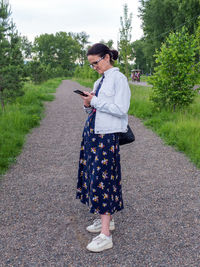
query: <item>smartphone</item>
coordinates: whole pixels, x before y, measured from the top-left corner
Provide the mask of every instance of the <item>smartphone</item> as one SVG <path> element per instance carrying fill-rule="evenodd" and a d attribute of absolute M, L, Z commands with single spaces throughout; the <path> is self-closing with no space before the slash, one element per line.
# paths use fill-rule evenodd
<path fill-rule="evenodd" d="M 83 96 L 87 96 L 85 97 L 89 96 L 85 94 L 80 90 L 74 90 L 74 92 Z"/>

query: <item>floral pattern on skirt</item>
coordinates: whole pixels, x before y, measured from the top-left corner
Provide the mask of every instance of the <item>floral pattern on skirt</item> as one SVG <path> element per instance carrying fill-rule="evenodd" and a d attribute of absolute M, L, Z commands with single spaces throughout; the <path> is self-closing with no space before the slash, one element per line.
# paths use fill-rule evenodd
<path fill-rule="evenodd" d="M 123 204 L 121 182 L 120 151 L 119 153 L 119 137 L 117 133 L 109 134 L 95 134 L 94 131 L 95 117 L 96 113 L 95 110 L 88 116 L 83 132 L 81 145 L 79 166 L 76 198 L 80 199 L 82 203 L 87 204 L 91 206 L 90 211 L 91 213 L 100 214 L 113 214 L 115 211 L 123 210 Z"/>

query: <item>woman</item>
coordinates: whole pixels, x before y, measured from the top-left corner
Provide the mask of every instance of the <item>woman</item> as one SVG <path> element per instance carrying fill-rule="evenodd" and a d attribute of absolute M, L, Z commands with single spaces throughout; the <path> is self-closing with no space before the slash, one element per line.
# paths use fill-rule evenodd
<path fill-rule="evenodd" d="M 112 218 L 112 214 L 123 209 L 123 204 L 121 184 L 121 175 L 119 145 L 119 137 L 118 132 L 127 132 L 128 118 L 127 112 L 130 104 L 130 91 L 127 79 L 117 68 L 113 67 L 113 63 L 118 57 L 118 52 L 115 50 L 111 50 L 104 44 L 96 43 L 88 51 L 87 56 L 91 67 L 103 76 L 95 82 L 92 93 L 83 91 L 88 96 L 81 96 L 83 100 L 85 111 L 89 114 L 84 128 L 81 146 L 77 190 L 77 197 L 83 203 L 91 206 L 90 212 L 96 214 L 100 214 L 101 220 L 95 220 L 93 224 L 87 227 L 88 231 L 94 233 L 99 232 L 101 233 L 88 244 L 87 249 L 94 252 L 99 252 L 113 247 L 112 236 L 109 230 L 114 230 L 115 226 Z"/>

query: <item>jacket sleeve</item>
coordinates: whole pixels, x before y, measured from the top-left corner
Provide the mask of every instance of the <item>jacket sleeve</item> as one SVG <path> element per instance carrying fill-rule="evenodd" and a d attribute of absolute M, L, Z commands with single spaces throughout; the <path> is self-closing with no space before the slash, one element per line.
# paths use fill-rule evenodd
<path fill-rule="evenodd" d="M 113 96 L 114 100 L 113 103 L 107 103 L 106 98 L 93 96 L 92 100 L 91 101 L 91 106 L 92 106 L 96 109 L 102 112 L 108 113 L 114 116 L 121 117 L 125 116 L 128 112 L 130 104 L 130 100 L 131 94 L 127 78 L 124 76 L 117 76 L 115 80 L 115 95 Z"/>

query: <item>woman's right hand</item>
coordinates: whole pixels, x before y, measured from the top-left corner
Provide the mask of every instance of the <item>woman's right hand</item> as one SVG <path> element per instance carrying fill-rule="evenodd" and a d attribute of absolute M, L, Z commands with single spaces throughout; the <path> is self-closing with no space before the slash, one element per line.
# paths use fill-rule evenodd
<path fill-rule="evenodd" d="M 92 98 L 95 94 L 93 92 L 91 93 L 84 91 L 83 92 L 88 95 L 87 97 L 81 96 L 84 101 L 84 106 L 86 107 L 90 107 L 90 102 Z"/>

